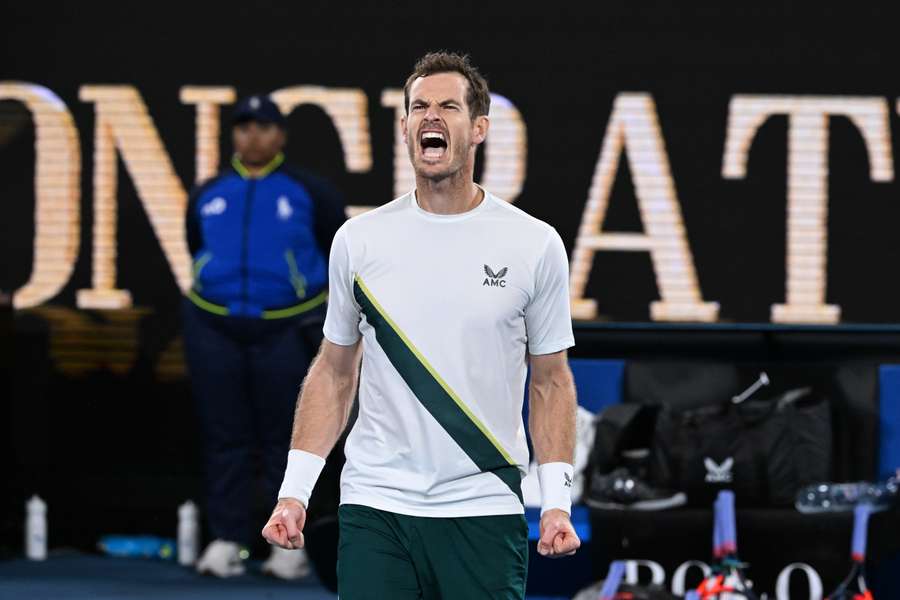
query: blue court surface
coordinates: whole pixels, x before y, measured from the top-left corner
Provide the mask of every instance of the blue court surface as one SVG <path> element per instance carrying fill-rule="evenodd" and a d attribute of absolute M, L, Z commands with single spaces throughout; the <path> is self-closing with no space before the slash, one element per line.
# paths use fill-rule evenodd
<path fill-rule="evenodd" d="M 264 576 L 259 571 L 259 562 L 250 561 L 247 574 L 226 580 L 198 575 L 194 571 L 171 562 L 144 559 L 114 558 L 75 553 L 51 554 L 45 562 L 14 560 L 0 562 L 0 600 L 126 600 L 134 599 L 197 600 L 281 600 L 285 599 L 306 600 L 335 600 L 337 596 L 329 592 L 312 576 L 296 582 L 286 582 Z M 529 596 L 527 600 L 558 600 L 555 598 Z"/>
<path fill-rule="evenodd" d="M 71 553 L 59 556 L 52 555 L 44 562 L 13 560 L 0 563 L 0 599 L 45 600 L 108 600 L 135 599 L 200 600 L 275 599 L 294 598 L 306 600 L 334 600 L 336 596 L 326 591 L 313 576 L 297 582 L 287 582 L 267 577 L 259 573 L 259 563 L 250 563 L 247 574 L 226 580 L 203 576 L 174 562 L 144 559 L 116 558 Z"/>

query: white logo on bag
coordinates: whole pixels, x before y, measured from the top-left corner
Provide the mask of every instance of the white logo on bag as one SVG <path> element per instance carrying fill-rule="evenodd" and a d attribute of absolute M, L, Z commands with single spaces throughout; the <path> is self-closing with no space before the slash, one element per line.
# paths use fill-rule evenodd
<path fill-rule="evenodd" d="M 703 461 L 707 471 L 705 481 L 711 483 L 729 483 L 733 481 L 732 470 L 734 462 L 733 457 L 729 457 L 720 464 L 717 463 L 707 456 Z"/>
<path fill-rule="evenodd" d="M 201 214 L 204 216 L 218 215 L 224 213 L 227 207 L 227 203 L 223 197 L 217 197 L 204 205 L 201 210 Z"/>
<path fill-rule="evenodd" d="M 278 217 L 282 220 L 287 220 L 291 217 L 293 213 L 293 209 L 290 203 L 288 198 L 285 196 L 279 196 L 277 203 L 277 211 Z"/>

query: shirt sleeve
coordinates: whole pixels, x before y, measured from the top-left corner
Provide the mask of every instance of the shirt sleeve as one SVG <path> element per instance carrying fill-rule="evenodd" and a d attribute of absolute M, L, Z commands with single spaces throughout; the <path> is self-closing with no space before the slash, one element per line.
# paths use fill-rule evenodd
<path fill-rule="evenodd" d="M 564 246 L 558 233 L 553 229 L 536 267 L 534 294 L 525 311 L 525 322 L 529 353 L 533 355 L 551 354 L 574 346 L 574 340 L 570 308 L 568 262 Z"/>
<path fill-rule="evenodd" d="M 325 323 L 323 329 L 324 336 L 330 341 L 336 344 L 345 346 L 354 344 L 360 337 L 359 329 L 360 311 L 353 294 L 353 271 L 351 265 L 349 247 L 347 236 L 347 224 L 339 228 L 332 241 L 329 262 L 329 293 Z"/>

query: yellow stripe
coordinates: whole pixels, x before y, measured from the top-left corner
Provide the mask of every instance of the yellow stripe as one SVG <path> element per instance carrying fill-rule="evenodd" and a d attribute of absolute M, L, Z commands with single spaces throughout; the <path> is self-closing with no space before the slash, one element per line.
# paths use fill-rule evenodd
<path fill-rule="evenodd" d="M 207 252 L 200 256 L 193 264 L 193 275 L 195 278 L 199 275 L 203 268 L 209 261 L 212 257 L 211 253 Z"/>
<path fill-rule="evenodd" d="M 303 299 L 306 295 L 306 280 L 299 271 L 291 248 L 285 251 L 285 258 L 288 263 L 292 285 L 294 286 L 297 297 Z"/>
<path fill-rule="evenodd" d="M 408 348 L 417 358 L 435 380 L 454 401 L 457 405 L 493 445 L 510 465 L 517 465 L 509 454 L 476 416 L 472 412 L 469 408 L 450 387 L 397 325 L 378 302 L 359 276 L 355 275 L 355 280 L 365 295 L 386 321 L 403 341 Z"/>
<path fill-rule="evenodd" d="M 237 155 L 233 155 L 231 163 L 233 167 L 239 174 L 242 178 L 247 179 L 251 177 L 250 172 L 246 168 L 241 162 Z"/>
<path fill-rule="evenodd" d="M 283 163 L 285 158 L 283 153 L 279 152 L 276 156 L 255 175 L 251 174 L 249 170 L 242 163 L 236 154 L 232 158 L 231 163 L 233 167 L 244 179 L 257 178 L 262 178 L 264 177 L 273 171 L 282 163 Z"/>
<path fill-rule="evenodd" d="M 327 290 L 323 290 L 320 294 L 305 302 L 297 305 L 282 309 L 264 310 L 260 316 L 264 319 L 276 319 L 290 317 L 305 312 L 322 304 L 327 301 Z M 227 307 L 210 302 L 201 297 L 192 288 L 187 295 L 189 299 L 199 307 L 207 311 L 218 315 L 225 316 L 229 315 L 230 311 Z"/>
<path fill-rule="evenodd" d="M 197 306 L 207 311 L 218 315 L 225 316 L 229 314 L 229 310 L 226 307 L 212 303 L 204 299 L 195 293 L 193 289 L 188 291 L 187 297 Z"/>
<path fill-rule="evenodd" d="M 260 178 L 264 177 L 273 171 L 279 166 L 283 163 L 285 158 L 283 153 L 279 152 L 273 160 L 261 169 L 257 176 Z"/>
<path fill-rule="evenodd" d="M 262 319 L 274 319 L 290 317 L 304 312 L 316 307 L 326 302 L 327 298 L 327 291 L 323 290 L 320 294 L 305 302 L 288 308 L 272 310 L 266 310 L 262 312 Z"/>

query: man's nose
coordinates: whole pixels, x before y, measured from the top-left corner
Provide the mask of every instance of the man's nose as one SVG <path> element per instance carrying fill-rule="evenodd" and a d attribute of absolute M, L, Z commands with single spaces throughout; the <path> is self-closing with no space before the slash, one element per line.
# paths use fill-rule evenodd
<path fill-rule="evenodd" d="M 426 112 L 424 118 L 427 121 L 435 121 L 440 119 L 439 108 L 437 104 L 432 104 L 427 107 Z"/>

